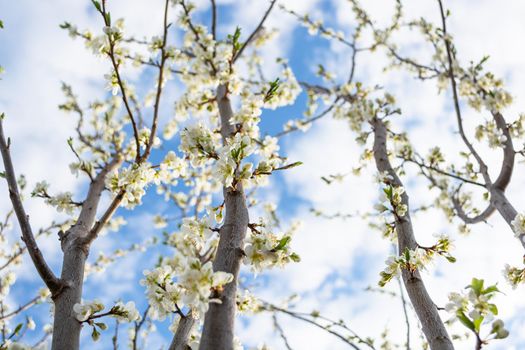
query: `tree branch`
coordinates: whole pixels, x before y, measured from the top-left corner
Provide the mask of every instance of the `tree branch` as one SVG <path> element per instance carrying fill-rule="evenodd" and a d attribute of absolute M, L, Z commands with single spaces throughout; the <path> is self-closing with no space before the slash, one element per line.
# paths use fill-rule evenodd
<path fill-rule="evenodd" d="M 468 216 L 468 214 L 464 211 L 463 207 L 458 198 L 454 195 L 452 195 L 451 198 L 455 211 L 459 218 L 467 224 L 474 224 L 482 222 L 486 222 L 486 221 L 495 210 L 496 209 L 491 203 L 486 207 L 484 211 L 477 215 L 473 217 Z"/>
<path fill-rule="evenodd" d="M 17 315 L 22 312 L 28 309 L 34 305 L 39 301 L 40 297 L 41 296 L 36 296 L 24 304 L 19 306 L 18 308 L 7 314 L 3 314 L 0 316 L 0 320 L 5 320 Z"/>
<path fill-rule="evenodd" d="M 30 256 L 40 276 L 55 298 L 64 287 L 62 282 L 57 278 L 46 262 L 35 240 L 29 220 L 22 203 L 18 188 L 15 172 L 11 158 L 10 151 L 10 142 L 6 142 L 4 134 L 3 125 L 4 114 L 0 114 L 0 148 L 5 170 L 5 177 L 7 181 L 10 198 L 22 232 L 22 239 L 26 245 Z"/>
<path fill-rule="evenodd" d="M 459 132 L 463 141 L 476 160 L 480 168 L 480 171 L 484 179 L 487 186 L 491 185 L 491 181 L 486 164 L 470 142 L 467 137 L 464 130 L 460 107 L 459 104 L 459 100 L 453 67 L 453 55 L 447 35 L 446 19 L 443 6 L 442 1 L 438 0 L 442 23 L 443 38 L 445 45 L 448 63 L 448 74 L 450 81 L 452 92 L 454 106 Z"/>
<path fill-rule="evenodd" d="M 140 321 L 134 323 L 134 332 L 131 343 L 132 343 L 132 347 L 131 345 L 132 350 L 136 350 L 138 349 L 137 345 L 138 335 L 140 331 L 146 320 L 148 312 L 151 306 L 149 304 L 143 313 Z"/>
<path fill-rule="evenodd" d="M 189 348 L 188 341 L 191 334 L 192 329 L 196 322 L 196 319 L 192 316 L 191 311 L 186 315 L 181 315 L 177 329 L 175 334 L 169 347 L 169 350 L 186 350 Z"/>
<path fill-rule="evenodd" d="M 500 172 L 498 176 L 493 185 L 493 187 L 499 190 L 504 191 L 510 182 L 514 168 L 515 154 L 516 153 L 513 144 L 512 137 L 510 133 L 509 129 L 505 120 L 501 113 L 497 112 L 493 112 L 492 115 L 497 127 L 501 130 L 506 139 L 503 146 L 503 158 L 501 167 Z"/>
<path fill-rule="evenodd" d="M 431 166 L 424 163 L 416 160 L 417 159 L 408 158 L 401 156 L 397 156 L 407 162 L 413 163 L 417 165 L 421 168 L 424 168 L 438 173 L 445 176 L 450 177 L 463 182 L 485 188 L 487 187 L 484 184 L 465 178 L 459 175 L 442 170 L 434 166 Z"/>
<path fill-rule="evenodd" d="M 405 287 L 419 319 L 428 342 L 432 350 L 450 350 L 454 349 L 453 345 L 435 306 L 427 291 L 418 271 L 412 272 L 403 269 L 402 275 Z M 391 164 L 388 158 L 387 143 L 387 128 L 383 121 L 375 117 L 371 122 L 374 133 L 374 139 L 373 152 L 377 170 L 381 173 L 386 173 L 391 176 L 393 185 L 401 188 L 403 184 Z M 414 234 L 408 210 L 404 217 L 396 216 L 396 227 L 398 242 L 398 249 L 401 253 L 407 249 L 414 250 L 418 247 Z M 402 202 L 409 208 L 409 199 L 406 191 L 402 196 Z"/>
<path fill-rule="evenodd" d="M 151 150 L 153 146 L 158 124 L 158 118 L 160 106 L 160 99 L 162 94 L 164 74 L 165 64 L 167 60 L 166 48 L 167 42 L 168 30 L 169 24 L 167 23 L 169 3 L 169 0 L 166 0 L 165 2 L 163 22 L 163 39 L 161 49 L 161 61 L 159 65 L 159 71 L 157 83 L 157 89 L 155 98 L 153 118 L 152 122 L 152 126 L 150 132 L 150 136 L 145 150 L 143 154 L 140 158 L 139 163 L 145 161 L 149 157 Z"/>
<path fill-rule="evenodd" d="M 107 164 L 98 173 L 91 184 L 90 184 L 87 196 L 82 205 L 78 219 L 75 225 L 84 226 L 87 231 L 93 226 L 100 198 L 105 188 L 105 180 L 107 175 L 121 164 L 123 159 L 117 155 Z"/>
<path fill-rule="evenodd" d="M 107 35 L 109 43 L 109 52 L 107 53 L 110 58 L 117 80 L 118 85 L 122 94 L 122 98 L 127 112 L 131 121 L 134 136 L 136 144 L 136 160 L 140 160 L 140 145 L 137 124 L 130 106 L 123 81 L 121 78 L 119 70 L 119 64 L 116 58 L 114 48 L 115 50 L 115 41 L 109 31 Z M 99 11 L 103 18 L 106 26 L 108 27 L 112 26 L 108 19 L 105 5 L 106 1 L 104 0 L 102 2 L 102 9 Z"/>

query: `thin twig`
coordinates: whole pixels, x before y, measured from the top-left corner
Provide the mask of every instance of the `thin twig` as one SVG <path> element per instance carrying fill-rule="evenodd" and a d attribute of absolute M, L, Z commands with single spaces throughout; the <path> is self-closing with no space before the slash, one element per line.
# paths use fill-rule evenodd
<path fill-rule="evenodd" d="M 34 305 L 39 301 L 40 297 L 36 296 L 24 304 L 20 306 L 16 309 L 9 313 L 0 315 L 0 320 L 5 320 L 17 315 L 22 312 L 28 309 Z"/>
<path fill-rule="evenodd" d="M 150 305 L 148 305 L 144 312 L 143 312 L 141 320 L 139 322 L 135 322 L 134 327 L 134 334 L 132 338 L 132 350 L 137 350 L 137 341 L 140 330 L 147 318 L 147 315 L 150 308 Z"/>
<path fill-rule="evenodd" d="M 161 49 L 161 61 L 159 67 L 159 71 L 157 83 L 157 88 L 154 106 L 154 111 L 153 116 L 152 127 L 151 127 L 149 140 L 143 155 L 140 157 L 139 164 L 148 158 L 154 143 L 158 122 L 158 118 L 160 106 L 160 99 L 162 94 L 164 74 L 164 67 L 168 57 L 166 51 L 169 24 L 167 23 L 169 3 L 169 0 L 166 0 L 164 10 L 163 35 L 163 39 Z"/>
<path fill-rule="evenodd" d="M 356 350 L 360 350 L 360 348 L 352 342 L 342 335 L 330 329 L 328 329 L 322 325 L 318 323 L 299 314 L 292 311 L 277 307 L 277 306 L 269 304 L 267 306 L 270 311 L 277 311 L 288 315 L 292 317 L 303 321 L 322 329 L 335 336 Z"/>
<path fill-rule="evenodd" d="M 119 63 L 117 62 L 114 49 L 115 49 L 115 41 L 111 34 L 108 30 L 107 35 L 109 43 L 109 52 L 107 53 L 110 58 L 115 74 L 119 88 L 122 94 L 122 99 L 124 103 L 126 110 L 131 121 L 134 136 L 136 144 L 136 160 L 138 161 L 140 158 L 140 145 L 137 124 L 130 106 L 127 96 L 126 90 L 122 79 L 120 75 L 119 68 Z M 109 23 L 108 18 L 106 11 L 105 0 L 102 0 L 102 7 L 100 12 L 104 20 L 105 26 L 110 27 L 112 23 Z"/>
<path fill-rule="evenodd" d="M 265 22 L 273 8 L 276 2 L 276 0 L 272 0 L 269 7 L 264 14 L 256 28 L 254 30 L 243 44 L 236 54 L 234 58 L 233 56 L 232 63 L 233 63 L 241 56 L 245 48 L 250 44 L 252 40 L 255 36 L 262 28 Z"/>
<path fill-rule="evenodd" d="M 406 328 L 406 350 L 410 350 L 410 329 L 411 329 L 409 317 L 408 313 L 407 302 L 404 295 L 403 286 L 401 280 L 402 279 L 398 277 L 396 278 L 398 283 L 400 294 L 400 298 L 402 302 L 403 311 L 405 320 Z"/>
<path fill-rule="evenodd" d="M 275 312 L 274 314 L 273 312 L 272 317 L 273 323 L 275 328 L 278 332 L 287 350 L 293 350 L 285 334 L 283 329 L 279 323 Z"/>
<path fill-rule="evenodd" d="M 118 350 L 118 338 L 119 324 L 120 324 L 118 319 L 116 319 L 115 326 L 115 332 L 113 337 L 112 338 L 113 349 L 116 350 Z"/>
<path fill-rule="evenodd" d="M 212 31 L 213 39 L 216 40 L 216 33 L 217 15 L 217 8 L 215 0 L 211 0 L 212 14 L 212 27 L 211 25 Z"/>

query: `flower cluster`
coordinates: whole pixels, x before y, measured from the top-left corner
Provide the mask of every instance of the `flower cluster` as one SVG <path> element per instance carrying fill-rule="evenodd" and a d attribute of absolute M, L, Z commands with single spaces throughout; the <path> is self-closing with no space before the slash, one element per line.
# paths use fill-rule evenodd
<path fill-rule="evenodd" d="M 214 180 L 226 187 L 235 188 L 236 184 L 241 182 L 247 187 L 264 184 L 268 176 L 275 170 L 289 169 L 292 165 L 281 167 L 282 159 L 277 153 L 279 147 L 275 138 L 268 136 L 259 142 L 255 142 L 253 138 L 245 133 L 235 133 L 232 137 L 228 138 L 223 146 L 219 145 L 220 136 L 212 132 L 201 123 L 191 127 L 187 127 L 181 134 L 181 151 L 187 154 L 193 167 L 202 167 L 213 161 L 213 176 Z M 259 155 L 260 159 L 256 166 L 251 162 L 243 161 L 254 154 Z M 245 120 L 246 125 L 251 123 Z M 293 166 L 300 164 L 294 163 Z"/>
<path fill-rule="evenodd" d="M 155 177 L 155 171 L 148 162 L 146 162 L 139 165 L 134 164 L 128 167 L 112 173 L 106 177 L 106 185 L 113 194 L 115 196 L 121 192 L 123 192 L 123 196 L 122 205 L 129 209 L 141 204 L 141 200 L 145 193 L 145 187 L 154 181 Z"/>
<path fill-rule="evenodd" d="M 197 259 L 188 259 L 183 262 L 181 259 L 171 263 L 176 267 L 168 265 L 161 266 L 151 271 L 144 271 L 145 279 L 141 280 L 141 284 L 146 287 L 148 299 L 152 308 L 151 314 L 153 318 L 161 320 L 185 306 L 187 306 L 192 310 L 201 318 L 207 310 L 210 302 L 220 302 L 219 299 L 210 298 L 213 290 L 221 290 L 223 286 L 229 283 L 233 280 L 233 275 L 220 271 L 213 272 L 212 263 L 208 262 L 203 264 Z"/>
<path fill-rule="evenodd" d="M 520 284 L 525 282 L 525 267 L 520 269 L 521 268 L 511 266 L 508 264 L 506 264 L 504 269 L 503 274 L 508 283 L 515 289 Z"/>
<path fill-rule="evenodd" d="M 167 243 L 177 248 L 178 254 L 169 259 L 163 260 L 161 265 L 153 270 L 144 272 L 145 277 L 140 283 L 146 287 L 146 291 L 152 310 L 153 318 L 162 319 L 185 306 L 189 307 L 197 316 L 201 316 L 207 311 L 209 302 L 221 302 L 213 296 L 213 292 L 220 293 L 222 287 L 233 280 L 233 275 L 220 271 L 213 271 L 211 259 L 218 243 L 218 235 L 211 229 L 212 221 L 207 215 L 200 219 L 190 218 L 183 219 L 181 230 L 168 236 Z"/>
<path fill-rule="evenodd" d="M 505 147 L 505 144 L 508 140 L 504 133 L 501 129 L 497 127 L 495 121 L 488 121 L 484 124 L 481 124 L 476 127 L 476 132 L 475 137 L 479 140 L 486 137 L 488 141 L 489 147 L 494 148 L 501 147 Z"/>
<path fill-rule="evenodd" d="M 501 79 L 497 79 L 492 73 L 488 72 L 481 75 L 482 65 L 476 65 L 478 66 L 466 70 L 456 67 L 459 71 L 456 73 L 461 77 L 459 85 L 459 91 L 460 95 L 466 98 L 470 106 L 479 111 L 483 107 L 491 112 L 495 112 L 500 111 L 512 103 L 512 97 L 509 92 L 503 89 L 503 83 Z"/>
<path fill-rule="evenodd" d="M 406 248 L 403 254 L 398 256 L 390 256 L 385 262 L 387 266 L 380 274 L 381 278 L 377 285 L 383 287 L 392 279 L 400 273 L 401 269 L 404 269 L 411 272 L 414 272 L 425 267 L 426 260 L 421 250 L 411 250 Z"/>
<path fill-rule="evenodd" d="M 380 95 L 377 87 L 367 88 L 358 82 L 356 83 L 344 84 L 333 89 L 333 94 L 351 103 L 337 104 L 333 109 L 333 114 L 334 118 L 348 121 L 352 131 L 357 132 L 361 132 L 364 126 L 374 118 L 382 116 L 388 116 L 393 114 L 400 113 L 399 109 L 394 107 L 395 99 L 391 94 L 387 93 Z"/>
<path fill-rule="evenodd" d="M 46 203 L 47 204 L 55 207 L 58 212 L 64 212 L 70 215 L 74 212 L 78 205 L 72 199 L 73 194 L 70 192 L 64 192 L 53 196 L 48 193 L 49 185 L 46 181 L 41 181 L 36 184 L 31 194 L 33 197 L 37 197 L 44 198 Z"/>
<path fill-rule="evenodd" d="M 86 321 L 92 316 L 98 312 L 102 311 L 105 307 L 103 303 L 97 299 L 93 301 L 89 302 L 78 303 L 74 305 L 73 310 L 75 312 L 75 316 L 78 321 L 82 322 Z"/>
<path fill-rule="evenodd" d="M 245 255 L 244 259 L 244 263 L 251 266 L 253 271 L 258 272 L 266 268 L 281 267 L 290 262 L 299 262 L 301 257 L 291 250 L 290 245 L 294 231 L 299 227 L 294 224 L 289 231 L 279 235 L 273 233 L 267 225 L 261 224 L 251 224 L 249 230 L 244 251 Z"/>
<path fill-rule="evenodd" d="M 141 319 L 133 301 L 131 301 L 125 304 L 121 302 L 117 302 L 110 310 L 107 315 L 117 318 L 120 322 L 130 322 Z M 95 300 L 91 302 L 78 303 L 74 305 L 73 309 L 75 313 L 75 316 L 78 321 L 83 322 L 87 321 L 91 318 L 95 318 L 99 315 L 96 314 L 101 311 L 105 308 L 104 304 L 98 300 Z"/>
<path fill-rule="evenodd" d="M 135 321 L 140 320 L 141 316 L 135 306 L 135 303 L 132 301 L 125 303 L 118 301 L 112 308 L 109 312 L 111 316 L 115 318 L 120 322 L 131 322 Z"/>
<path fill-rule="evenodd" d="M 201 123 L 200 123 L 186 127 L 181 133 L 181 141 L 180 150 L 188 155 L 192 166 L 197 167 L 202 166 L 211 159 L 215 159 L 218 157 L 216 149 L 219 147 L 220 141 L 220 135 L 209 130 L 207 126 L 206 126 Z"/>
<path fill-rule="evenodd" d="M 403 195 L 405 191 L 403 187 L 397 186 L 387 185 L 383 190 L 381 199 L 381 203 L 377 204 L 374 208 L 380 212 L 389 212 L 393 213 L 397 217 L 404 217 L 408 210 L 407 204 L 403 203 Z"/>
<path fill-rule="evenodd" d="M 244 292 L 238 291 L 236 298 L 237 310 L 242 313 L 256 313 L 263 310 L 263 305 L 261 301 L 257 299 L 254 295 L 247 290 L 244 290 Z"/>
<path fill-rule="evenodd" d="M 156 170 L 150 163 L 146 162 L 130 165 L 129 167 L 115 171 L 106 177 L 106 186 L 115 196 L 122 192 L 123 198 L 122 205 L 130 209 L 137 205 L 141 204 L 141 200 L 145 193 L 145 188 L 152 183 L 158 184 L 163 183 L 174 185 L 177 183 L 177 179 L 186 175 L 186 163 L 173 152 L 169 152 Z"/>
<path fill-rule="evenodd" d="M 72 196 L 72 192 L 63 192 L 65 193 L 60 193 L 50 198 L 46 199 L 46 203 L 56 208 L 58 212 L 63 212 L 72 215 L 77 206 L 73 203 Z"/>
<path fill-rule="evenodd" d="M 115 317 L 120 322 L 131 322 L 140 320 L 140 315 L 135 306 L 135 302 L 131 301 L 125 304 L 119 301 L 106 313 L 100 313 L 105 307 L 103 303 L 98 300 L 93 300 L 95 301 L 78 303 L 74 305 L 73 310 L 75 314 L 75 318 L 80 322 L 85 322 L 91 326 L 92 326 L 92 340 L 97 341 L 100 337 L 100 333 L 98 329 L 103 330 L 107 330 L 107 325 L 102 322 L 94 321 L 105 316 Z"/>
<path fill-rule="evenodd" d="M 458 293 L 454 292 L 449 294 L 449 303 L 444 307 L 452 316 L 451 322 L 458 320 L 466 327 L 477 335 L 479 339 L 482 325 L 491 324 L 491 328 L 485 340 L 485 342 L 491 339 L 502 339 L 507 337 L 509 333 L 504 327 L 503 321 L 494 318 L 498 313 L 498 307 L 491 301 L 499 290 L 495 285 L 484 287 L 484 280 L 473 278 L 471 284 L 466 287 L 467 291 L 462 293 Z"/>
<path fill-rule="evenodd" d="M 413 273 L 419 270 L 424 270 L 436 255 L 440 255 L 452 263 L 456 261 L 456 259 L 448 253 L 452 247 L 452 245 L 449 238 L 443 235 L 438 237 L 438 241 L 433 246 L 427 247 L 418 246 L 416 249 L 405 248 L 402 254 L 398 256 L 390 256 L 385 262 L 387 266 L 380 274 L 380 280 L 378 283 L 379 286 L 383 287 L 403 270 Z"/>
<path fill-rule="evenodd" d="M 215 178 L 226 187 L 235 187 L 235 184 L 240 181 L 249 179 L 252 174 L 252 169 L 253 165 L 251 163 L 247 163 L 240 167 L 242 160 L 251 155 L 254 150 L 251 139 L 247 136 L 242 136 L 239 132 L 233 137 L 229 138 L 227 144 L 220 149 L 218 156 L 218 160 L 215 165 L 214 172 Z"/>
<path fill-rule="evenodd" d="M 4 300 L 7 296 L 9 294 L 10 288 L 15 282 L 16 280 L 16 274 L 13 272 L 8 272 L 8 273 L 1 277 L 0 280 L 1 283 L 0 288 L 0 300 Z"/>

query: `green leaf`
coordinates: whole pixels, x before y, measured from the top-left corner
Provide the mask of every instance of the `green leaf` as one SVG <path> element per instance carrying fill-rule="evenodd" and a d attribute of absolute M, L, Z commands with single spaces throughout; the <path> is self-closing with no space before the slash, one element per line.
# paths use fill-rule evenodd
<path fill-rule="evenodd" d="M 96 341 L 98 341 L 100 338 L 100 332 L 97 331 L 96 327 L 93 327 L 93 330 L 91 335 L 93 340 Z"/>
<path fill-rule="evenodd" d="M 407 262 L 410 261 L 410 251 L 408 247 L 405 247 L 404 253 L 404 257 Z"/>
<path fill-rule="evenodd" d="M 276 80 L 269 82 L 270 86 L 264 97 L 264 102 L 267 102 L 273 98 L 277 92 L 278 88 L 279 90 L 280 83 L 280 79 L 278 78 L 274 79 Z"/>
<path fill-rule="evenodd" d="M 484 318 L 485 317 L 482 316 L 478 317 L 478 318 L 474 320 L 474 325 L 476 332 L 478 332 L 479 334 L 481 323 L 483 322 Z"/>
<path fill-rule="evenodd" d="M 484 280 L 480 279 L 473 278 L 470 286 L 467 287 L 470 287 L 474 291 L 477 296 L 481 295 L 483 288 Z"/>
<path fill-rule="evenodd" d="M 301 161 L 297 161 L 297 162 L 292 163 L 279 168 L 273 170 L 285 170 L 293 168 L 299 166 L 303 164 Z"/>
<path fill-rule="evenodd" d="M 242 46 L 242 45 L 239 40 L 241 35 L 241 29 L 240 27 L 236 27 L 236 29 L 233 35 L 228 35 L 228 38 L 232 44 L 233 48 L 234 54 L 239 51 Z"/>
<path fill-rule="evenodd" d="M 452 256 L 451 257 L 450 255 L 445 257 L 449 262 L 454 263 L 456 262 L 456 258 Z"/>
<path fill-rule="evenodd" d="M 290 259 L 295 262 L 297 263 L 301 261 L 301 259 L 299 255 L 295 253 L 293 253 L 290 255 Z"/>
<path fill-rule="evenodd" d="M 482 294 L 489 294 L 495 292 L 500 292 L 496 285 L 493 285 L 488 287 L 482 291 Z"/>
<path fill-rule="evenodd" d="M 96 323 L 94 324 L 99 327 L 102 330 L 106 330 L 108 328 L 106 324 L 101 322 Z"/>
<path fill-rule="evenodd" d="M 2 178 L 6 178 L 5 173 L 6 172 L 0 172 L 0 177 Z"/>
<path fill-rule="evenodd" d="M 23 325 L 22 323 L 21 323 L 17 325 L 13 332 L 14 335 L 17 335 L 20 331 Z"/>
<path fill-rule="evenodd" d="M 461 323 L 467 327 L 469 329 L 473 331 L 475 331 L 475 326 L 473 322 L 461 311 L 457 311 L 457 316 Z"/>
<path fill-rule="evenodd" d="M 108 11 L 105 15 L 105 19 L 107 24 L 107 26 L 111 26 L 111 16 L 109 12 Z"/>
<path fill-rule="evenodd" d="M 494 304 L 488 304 L 488 307 L 492 314 L 493 313 L 494 315 L 498 315 L 498 309 L 496 305 Z"/>
<path fill-rule="evenodd" d="M 290 242 L 291 238 L 290 236 L 284 236 L 279 242 L 279 243 L 271 250 L 275 252 L 276 251 L 283 250 L 289 242 Z"/>
<path fill-rule="evenodd" d="M 1 19 L 0 21 L 0 28 L 3 29 L 4 27 L 3 21 Z"/>
<path fill-rule="evenodd" d="M 102 11 L 101 6 L 99 2 L 95 0 L 92 0 L 92 2 L 96 9 L 101 12 Z"/>
<path fill-rule="evenodd" d="M 374 207 L 378 212 L 384 212 L 388 210 L 388 206 L 387 208 L 386 206 L 382 204 L 379 204 Z"/>
<path fill-rule="evenodd" d="M 487 62 L 487 60 L 491 57 L 487 55 L 488 56 L 484 56 L 480 62 L 474 67 L 475 70 L 480 71 L 481 71 L 483 67 L 482 67 L 485 62 Z"/>
<path fill-rule="evenodd" d="M 323 176 L 322 175 L 321 180 L 322 180 L 328 185 L 329 185 L 333 182 L 327 178 Z"/>

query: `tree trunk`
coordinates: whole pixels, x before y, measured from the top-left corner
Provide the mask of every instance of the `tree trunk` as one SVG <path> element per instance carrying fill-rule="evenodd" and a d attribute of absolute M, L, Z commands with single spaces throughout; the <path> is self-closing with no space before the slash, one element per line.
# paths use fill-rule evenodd
<path fill-rule="evenodd" d="M 80 333 L 82 325 L 75 317 L 73 310 L 73 306 L 81 301 L 84 273 L 85 262 L 87 257 L 87 252 L 80 243 L 78 236 L 73 236 L 79 231 L 72 227 L 62 238 L 62 245 L 64 253 L 62 272 L 61 279 L 67 283 L 63 291 L 54 301 L 55 306 L 52 345 L 52 350 L 79 350 L 79 345 Z"/>
<path fill-rule="evenodd" d="M 105 166 L 91 183 L 86 198 L 83 203 L 76 224 L 69 229 L 66 233 L 61 235 L 61 247 L 64 254 L 62 268 L 61 279 L 65 285 L 64 289 L 54 300 L 55 310 L 52 343 L 52 350 L 78 350 L 80 334 L 82 325 L 75 317 L 72 306 L 81 302 L 85 263 L 88 255 L 91 241 L 90 237 L 101 195 L 105 187 L 105 178 L 108 173 L 119 166 L 122 161 L 121 157 L 116 157 Z"/>
<path fill-rule="evenodd" d="M 248 211 L 242 185 L 238 184 L 235 189 L 229 188 L 223 188 L 226 215 L 224 223 L 220 230 L 220 239 L 215 259 L 213 263 L 214 271 L 223 271 L 233 274 L 234 280 L 225 286 L 219 297 L 222 303 L 210 303 L 208 311 L 205 316 L 203 331 L 199 350 L 229 350 L 233 348 L 234 326 L 236 307 L 236 298 L 237 282 L 243 251 L 244 241 L 249 220 Z M 217 98 L 221 120 L 221 134 L 224 141 L 234 133 L 234 127 L 230 123 L 230 119 L 233 115 L 230 101 L 227 95 L 226 86 L 220 85 L 217 92 Z"/>

